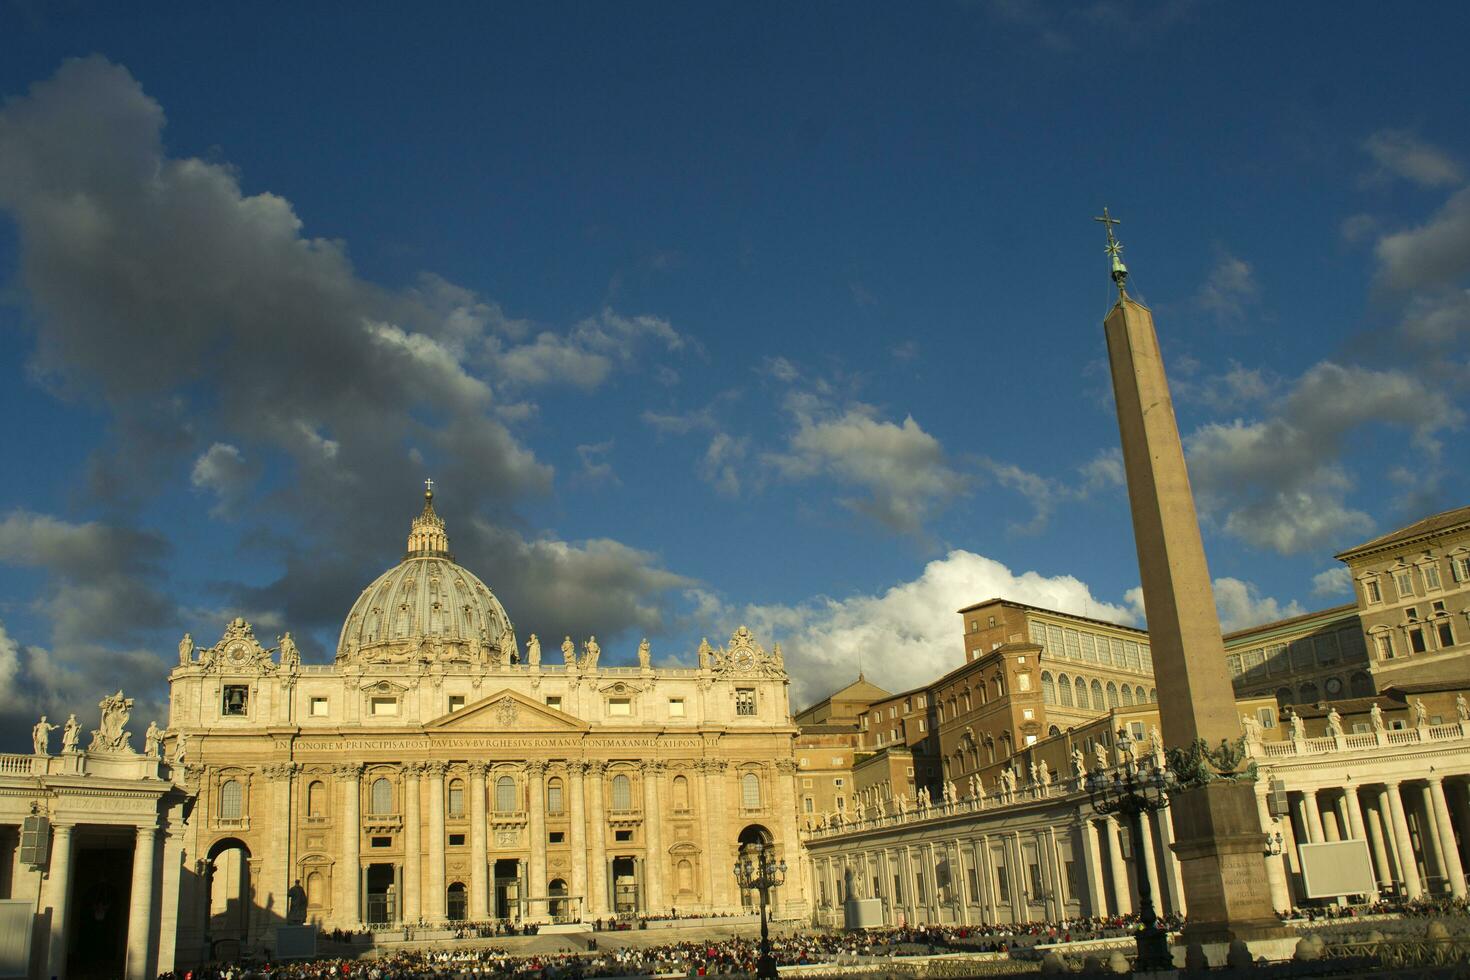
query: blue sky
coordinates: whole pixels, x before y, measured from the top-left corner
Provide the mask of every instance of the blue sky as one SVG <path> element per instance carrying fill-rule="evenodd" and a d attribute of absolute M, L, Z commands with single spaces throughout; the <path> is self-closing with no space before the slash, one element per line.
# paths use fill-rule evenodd
<path fill-rule="evenodd" d="M 425 476 L 434 476 L 456 553 L 501 595 L 521 633 L 598 635 L 615 663 L 648 634 L 658 658 L 688 659 L 702 634 L 719 641 L 742 622 L 783 643 L 803 702 L 863 667 L 894 688 L 923 681 L 960 658 L 957 605 L 998 594 L 1138 622 L 1137 577 L 1099 325 L 1111 296 L 1095 213 L 1113 209 L 1138 292 L 1156 311 L 1227 626 L 1348 601 L 1332 553 L 1426 513 L 1467 502 L 1463 439 L 1470 233 L 1462 42 L 1470 17 L 1459 4 L 1425 5 L 1395 22 L 1377 7 L 1106 2 L 1069 5 L 1007 1 L 939 4 L 389 6 L 351 13 L 320 7 L 0 4 L 0 428 L 10 465 L 0 469 L 0 717 L 86 705 L 120 684 L 149 700 L 183 630 L 211 643 L 231 615 L 248 615 L 265 641 L 290 628 L 310 658 L 327 659 L 356 592 L 397 558 Z"/>

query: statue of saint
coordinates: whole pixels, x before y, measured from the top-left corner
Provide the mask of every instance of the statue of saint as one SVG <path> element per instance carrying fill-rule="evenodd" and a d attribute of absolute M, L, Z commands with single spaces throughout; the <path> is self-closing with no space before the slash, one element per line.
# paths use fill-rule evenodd
<path fill-rule="evenodd" d="M 1335 706 L 1330 707 L 1327 717 L 1327 730 L 1329 735 L 1335 737 L 1341 737 L 1344 733 L 1340 714 Z"/>
<path fill-rule="evenodd" d="M 1375 700 L 1370 709 L 1370 717 L 1372 729 L 1375 733 L 1384 731 L 1384 727 L 1383 713 L 1379 704 Z"/>
<path fill-rule="evenodd" d="M 287 910 L 286 917 L 289 924 L 296 925 L 301 925 L 305 923 L 307 916 L 307 894 L 298 878 L 288 890 L 287 895 Z"/>
<path fill-rule="evenodd" d="M 601 650 L 594 635 L 584 644 L 585 657 L 583 665 L 586 670 L 596 670 L 600 656 Z"/>
<path fill-rule="evenodd" d="M 1459 720 L 1463 721 L 1470 721 L 1470 703 L 1468 703 L 1463 693 L 1457 694 L 1455 703 Z"/>
<path fill-rule="evenodd" d="M 561 648 L 566 666 L 570 668 L 576 666 L 576 653 L 575 646 L 569 635 L 564 638 Z"/>
<path fill-rule="evenodd" d="M 75 753 L 79 751 L 79 744 L 81 728 L 73 712 L 68 718 L 63 729 L 63 736 L 62 747 L 64 753 Z"/>
<path fill-rule="evenodd" d="M 190 633 L 186 632 L 179 642 L 178 649 L 179 665 L 188 665 L 191 663 L 194 651 L 194 642 Z"/>
<path fill-rule="evenodd" d="M 1293 740 L 1303 740 L 1305 737 L 1304 724 L 1301 718 L 1297 713 L 1292 711 L 1290 721 L 1290 729 Z"/>
<path fill-rule="evenodd" d="M 540 642 L 538 636 L 534 633 L 529 636 L 527 646 L 527 652 L 529 664 L 534 667 L 539 667 L 541 660 L 541 651 Z"/>
<path fill-rule="evenodd" d="M 647 670 L 651 667 L 651 649 L 649 641 L 645 636 L 641 641 L 638 647 L 638 657 L 640 668 Z"/>
<path fill-rule="evenodd" d="M 711 665 L 713 651 L 706 637 L 702 639 L 698 649 L 698 663 L 700 669 L 709 669 Z"/>
<path fill-rule="evenodd" d="M 280 650 L 280 662 L 282 667 L 290 668 L 299 667 L 301 662 L 299 651 L 289 631 L 278 639 Z"/>
<path fill-rule="evenodd" d="M 1416 727 L 1425 727 L 1428 723 L 1427 709 L 1422 699 L 1416 698 L 1413 705 L 1415 723 Z"/>
<path fill-rule="evenodd" d="M 1248 715 L 1241 715 L 1241 724 L 1247 741 L 1252 743 L 1260 741 L 1261 731 L 1260 723 L 1254 716 Z"/>
<path fill-rule="evenodd" d="M 1044 760 L 1038 764 L 1041 785 L 1045 788 L 1051 786 L 1052 774 L 1047 764 Z"/>
<path fill-rule="evenodd" d="M 42 756 L 49 755 L 49 733 L 60 726 L 48 723 L 47 716 L 42 715 L 39 721 L 33 728 L 33 742 L 34 754 Z"/>
<path fill-rule="evenodd" d="M 1109 766 L 1109 761 L 1106 748 L 1100 741 L 1094 744 L 1094 751 L 1096 764 L 1096 768 L 1100 770 L 1106 770 Z"/>
<path fill-rule="evenodd" d="M 151 758 L 159 758 L 162 734 L 155 721 L 151 721 L 145 733 L 145 754 Z"/>
<path fill-rule="evenodd" d="M 173 765 L 183 765 L 186 760 L 187 746 L 186 748 L 187 733 L 180 731 L 175 738 Z"/>
<path fill-rule="evenodd" d="M 1081 780 L 1085 775 L 1086 768 L 1083 754 L 1080 747 L 1074 746 L 1072 752 L 1072 763 L 1074 778 Z"/>

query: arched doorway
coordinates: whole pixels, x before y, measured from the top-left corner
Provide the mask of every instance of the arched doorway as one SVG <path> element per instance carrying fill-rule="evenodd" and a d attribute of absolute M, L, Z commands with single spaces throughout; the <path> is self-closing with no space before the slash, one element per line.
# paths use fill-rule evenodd
<path fill-rule="evenodd" d="M 467 914 L 467 894 L 465 885 L 461 882 L 454 882 L 448 886 L 446 898 L 447 916 L 450 921 L 461 921 L 465 919 Z"/>
<path fill-rule="evenodd" d="M 235 958 L 249 940 L 250 916 L 253 903 L 250 878 L 251 851 L 240 838 L 228 837 L 216 841 L 207 852 L 206 875 L 208 898 L 205 932 L 211 944 L 211 951 L 217 956 Z"/>
<path fill-rule="evenodd" d="M 566 921 L 568 914 L 568 902 L 566 897 L 568 890 L 567 882 L 561 878 L 555 878 L 548 883 L 549 911 L 553 921 L 558 922 Z"/>
<path fill-rule="evenodd" d="M 743 862 L 747 860 L 755 863 L 758 854 L 763 854 L 767 860 L 774 856 L 774 837 L 767 828 L 758 824 L 751 824 L 743 829 L 737 839 L 737 859 Z M 759 893 L 752 889 L 740 889 L 740 899 L 742 908 L 752 912 L 759 908 Z M 771 905 L 776 905 L 776 891 L 772 890 Z"/>

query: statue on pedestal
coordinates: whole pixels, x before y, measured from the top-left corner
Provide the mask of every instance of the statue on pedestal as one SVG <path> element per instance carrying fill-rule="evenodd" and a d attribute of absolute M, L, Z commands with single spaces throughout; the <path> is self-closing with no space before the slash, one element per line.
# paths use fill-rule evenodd
<path fill-rule="evenodd" d="M 68 719 L 63 729 L 62 752 L 67 753 L 75 753 L 79 751 L 79 744 L 81 729 L 74 713 L 69 715 Z"/>
<path fill-rule="evenodd" d="M 124 697 L 120 690 L 115 694 L 105 698 L 98 704 L 101 711 L 100 728 L 93 731 L 93 737 L 89 748 L 90 752 L 132 752 L 130 741 L 130 733 L 125 728 L 134 703 L 133 699 Z"/>
<path fill-rule="evenodd" d="M 1305 740 L 1304 724 L 1299 714 L 1293 711 L 1290 717 L 1290 728 L 1293 741 Z"/>
<path fill-rule="evenodd" d="M 641 641 L 638 647 L 638 659 L 640 667 L 645 670 L 650 669 L 651 665 L 651 648 L 649 640 L 645 637 Z"/>
<path fill-rule="evenodd" d="M 1080 747 L 1074 746 L 1072 750 L 1072 765 L 1074 778 L 1080 781 L 1085 777 L 1086 769 L 1083 753 Z"/>
<path fill-rule="evenodd" d="M 301 925 L 305 923 L 307 916 L 307 894 L 299 879 L 296 879 L 287 893 L 287 907 L 286 918 L 288 923 L 292 925 Z"/>
<path fill-rule="evenodd" d="M 191 664 L 195 646 L 190 633 L 186 632 L 178 643 L 178 652 L 179 664 L 182 666 Z"/>
<path fill-rule="evenodd" d="M 1427 709 L 1422 699 L 1416 698 L 1413 704 L 1414 719 L 1415 727 L 1420 728 L 1425 727 L 1428 723 L 1428 718 Z"/>
<path fill-rule="evenodd" d="M 1385 728 L 1382 709 L 1379 704 L 1375 700 L 1370 709 L 1370 718 L 1372 729 L 1375 733 L 1382 732 Z"/>
<path fill-rule="evenodd" d="M 600 646 L 597 642 L 595 636 L 591 636 L 584 644 L 584 648 L 585 654 L 583 662 L 583 668 L 587 670 L 596 670 L 600 658 L 601 650 Z"/>
<path fill-rule="evenodd" d="M 1342 737 L 1344 733 L 1340 714 L 1335 706 L 1330 707 L 1327 716 L 1327 730 L 1329 735 L 1333 737 Z"/>
<path fill-rule="evenodd" d="M 573 669 L 576 665 L 576 654 L 575 645 L 568 634 L 562 643 L 561 648 L 566 666 Z"/>
<path fill-rule="evenodd" d="M 49 736 L 51 731 L 56 730 L 59 726 L 48 723 L 47 716 L 42 715 L 39 721 L 33 728 L 33 747 L 35 755 L 45 756 L 49 754 Z"/>
<path fill-rule="evenodd" d="M 159 758 L 160 754 L 162 733 L 155 721 L 151 721 L 145 733 L 145 755 L 151 758 Z"/>
<path fill-rule="evenodd" d="M 541 661 L 541 648 L 539 639 L 537 635 L 533 633 L 530 636 L 527 643 L 527 649 L 528 661 L 531 666 L 536 667 L 540 665 Z"/>
<path fill-rule="evenodd" d="M 1455 702 L 1458 716 L 1460 721 L 1470 721 L 1470 703 L 1468 703 L 1463 693 L 1457 694 Z"/>

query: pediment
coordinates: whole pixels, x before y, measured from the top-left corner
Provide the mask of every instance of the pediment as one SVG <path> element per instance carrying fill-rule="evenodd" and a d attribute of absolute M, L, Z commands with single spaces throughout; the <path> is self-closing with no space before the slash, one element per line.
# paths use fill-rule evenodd
<path fill-rule="evenodd" d="M 591 728 L 586 722 L 510 689 L 502 689 L 459 710 L 432 720 L 424 726 L 425 732 L 486 733 L 553 733 L 586 732 Z"/>

